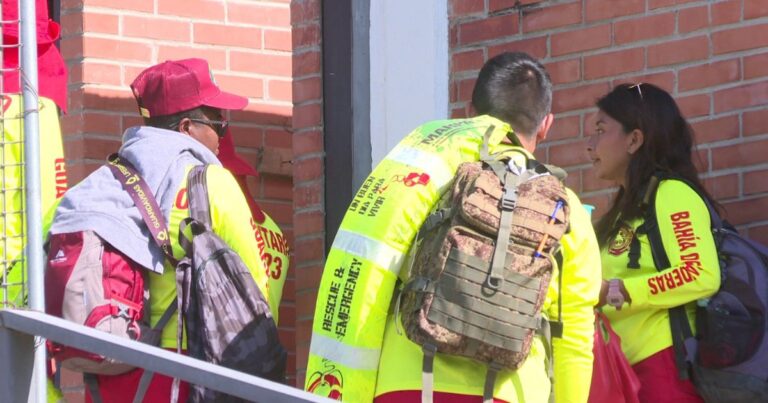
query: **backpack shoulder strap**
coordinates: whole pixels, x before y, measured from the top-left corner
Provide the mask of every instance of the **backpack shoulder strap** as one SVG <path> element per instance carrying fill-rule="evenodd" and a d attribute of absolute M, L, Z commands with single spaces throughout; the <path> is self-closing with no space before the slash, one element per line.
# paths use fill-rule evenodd
<path fill-rule="evenodd" d="M 204 224 L 209 230 L 212 226 L 212 221 L 210 215 L 210 204 L 209 202 L 206 175 L 208 169 L 208 165 L 198 165 L 193 167 L 188 174 L 187 181 L 187 195 L 189 202 L 189 215 L 194 219 Z"/>
<path fill-rule="evenodd" d="M 173 257 L 169 234 L 168 225 L 156 200 L 150 188 L 129 161 L 124 159 L 115 153 L 109 156 L 107 165 L 113 173 L 115 177 L 121 184 L 124 190 L 129 194 L 147 226 L 155 242 L 165 255 L 168 260 L 175 266 L 178 261 Z"/>

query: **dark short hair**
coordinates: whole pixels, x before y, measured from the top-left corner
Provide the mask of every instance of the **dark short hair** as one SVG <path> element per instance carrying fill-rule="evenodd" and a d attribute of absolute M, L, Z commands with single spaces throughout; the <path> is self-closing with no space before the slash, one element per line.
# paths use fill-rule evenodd
<path fill-rule="evenodd" d="M 498 55 L 486 62 L 480 72 L 473 91 L 472 100 L 473 107 L 478 114 L 488 114 L 510 124 L 515 132 L 530 136 L 534 134 L 547 114 L 551 112 L 552 92 L 552 85 L 549 75 L 541 64 L 528 54 L 520 52 L 507 52 Z"/>
<path fill-rule="evenodd" d="M 144 118 L 144 125 L 164 129 L 176 130 L 181 120 L 185 118 L 196 119 L 205 119 L 203 107 L 196 108 L 168 115 L 156 116 L 148 118 Z"/>

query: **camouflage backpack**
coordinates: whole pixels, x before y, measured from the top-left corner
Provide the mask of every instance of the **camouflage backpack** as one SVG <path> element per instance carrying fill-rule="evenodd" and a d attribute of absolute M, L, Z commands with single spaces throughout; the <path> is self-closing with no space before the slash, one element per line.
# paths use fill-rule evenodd
<path fill-rule="evenodd" d="M 287 352 L 279 342 L 278 331 L 265 298 L 244 262 L 221 238 L 212 231 L 204 166 L 196 166 L 190 172 L 188 178 L 189 217 L 180 224 L 179 242 L 186 252 L 186 257 L 179 262 L 176 269 L 179 313 L 178 346 L 182 345 L 182 322 L 187 334 L 187 349 L 189 356 L 278 382 L 284 381 Z M 237 398 L 197 386 L 191 386 L 189 401 L 194 402 L 210 401 L 223 402 L 243 401 Z M 192 235 L 191 241 L 184 234 L 188 227 Z"/>
<path fill-rule="evenodd" d="M 492 126 L 486 134 L 481 153 L 481 162 L 468 162 L 459 166 L 452 190 L 446 193 L 435 211 L 428 217 L 418 233 L 412 249 L 408 279 L 403 286 L 398 312 L 408 338 L 421 346 L 424 354 L 422 401 L 431 401 L 433 388 L 432 366 L 436 352 L 469 357 L 488 365 L 484 391 L 484 401 L 492 401 L 496 373 L 503 368 L 518 369 L 528 355 L 535 333 L 543 334 L 548 343 L 552 333 L 558 336 L 563 330 L 560 322 L 550 324 L 540 315 L 553 271 L 560 239 L 568 227 L 569 208 L 561 174 L 562 170 L 528 159 L 525 167 L 518 166 L 510 156 L 511 151 L 498 155 L 488 155 L 488 141 Z"/>

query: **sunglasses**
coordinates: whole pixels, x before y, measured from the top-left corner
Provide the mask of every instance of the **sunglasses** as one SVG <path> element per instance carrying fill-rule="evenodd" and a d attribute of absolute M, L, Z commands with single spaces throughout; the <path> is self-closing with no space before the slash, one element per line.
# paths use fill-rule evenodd
<path fill-rule="evenodd" d="M 220 138 L 224 137 L 226 133 L 226 129 L 228 128 L 229 122 L 225 120 L 210 120 L 190 118 L 190 120 L 197 123 L 204 124 L 212 128 Z"/>
<path fill-rule="evenodd" d="M 643 96 L 642 92 L 641 87 L 643 83 L 642 82 L 635 84 L 628 87 L 626 88 L 631 91 L 631 90 L 636 89 L 638 93 L 641 100 L 643 100 Z"/>

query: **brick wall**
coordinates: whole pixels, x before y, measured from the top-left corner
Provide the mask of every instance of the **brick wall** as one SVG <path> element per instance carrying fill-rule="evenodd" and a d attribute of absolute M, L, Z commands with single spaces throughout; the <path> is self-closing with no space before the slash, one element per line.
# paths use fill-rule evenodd
<path fill-rule="evenodd" d="M 308 163 L 322 154 L 321 113 L 319 1 L 302 0 L 235 1 L 228 0 L 61 0 L 62 52 L 70 68 L 69 89 L 69 114 L 62 119 L 70 186 L 101 165 L 106 155 L 117 150 L 123 130 L 141 122 L 128 86 L 139 72 L 147 66 L 170 59 L 201 57 L 208 60 L 221 88 L 249 97 L 250 104 L 245 110 L 231 113 L 232 132 L 238 151 L 262 173 L 248 183 L 267 213 L 273 217 L 284 231 L 294 251 L 280 309 L 281 338 L 290 351 L 289 360 L 290 383 L 295 381 L 296 308 L 295 289 L 296 272 L 306 268 L 304 251 L 312 246 L 312 234 L 323 231 L 318 187 L 322 173 L 314 165 L 297 170 L 292 167 Z M 82 401 L 82 382 L 77 375 L 64 373 L 62 383 L 69 402 Z M 318 178 L 310 178 L 308 172 L 314 172 Z M 294 185 L 299 197 L 294 201 Z"/>
<path fill-rule="evenodd" d="M 572 1 L 450 0 L 451 105 L 454 116 L 465 116 L 476 75 L 484 62 L 500 52 L 513 50 L 524 51 L 542 60 L 550 72 L 554 85 L 553 109 L 556 119 L 548 141 L 538 153 L 542 158 L 569 169 L 569 185 L 581 194 L 584 201 L 597 205 L 597 213 L 606 211 L 612 192 L 608 183 L 595 179 L 591 174 L 584 143 L 589 133 L 585 127 L 586 119 L 594 110 L 594 101 L 616 84 L 624 82 L 647 82 L 656 84 L 671 92 L 696 131 L 700 168 L 708 188 L 727 209 L 727 218 L 752 237 L 768 244 L 768 167 L 765 156 L 768 151 L 768 2 L 747 0 L 622 0 L 619 7 L 616 0 L 576 0 Z"/>

